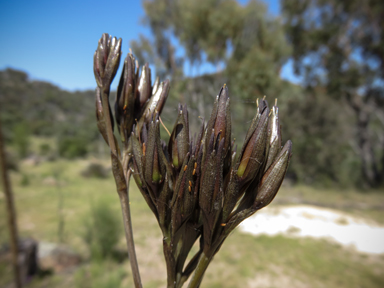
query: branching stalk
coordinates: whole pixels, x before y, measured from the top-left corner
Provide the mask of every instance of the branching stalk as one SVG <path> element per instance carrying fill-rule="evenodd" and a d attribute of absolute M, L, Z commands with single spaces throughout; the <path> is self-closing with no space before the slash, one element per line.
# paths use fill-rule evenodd
<path fill-rule="evenodd" d="M 199 260 L 202 253 L 202 252 L 201 248 L 193 257 L 190 261 L 186 267 L 179 280 L 176 287 L 179 288 L 181 288 L 195 269 L 197 265 Z"/>
<path fill-rule="evenodd" d="M 129 201 L 129 183 L 131 174 L 129 169 L 125 174 L 122 170 L 125 177 L 126 185 L 126 189 L 122 190 L 118 189 L 118 193 L 120 201 L 122 211 L 123 221 L 125 232 L 128 254 L 130 261 L 134 282 L 136 288 L 140 288 L 142 287 L 138 264 L 135 249 L 133 236 L 132 225 Z M 102 95 L 103 110 L 105 117 L 106 124 L 107 130 L 108 141 L 111 151 L 111 153 L 118 157 L 117 149 L 113 132 L 112 128 L 111 117 L 109 107 L 108 92 L 103 90 Z"/>
<path fill-rule="evenodd" d="M 200 255 L 199 261 L 196 268 L 194 273 L 189 284 L 188 288 L 198 288 L 201 282 L 205 272 L 212 258 L 207 256 L 204 252 Z"/>

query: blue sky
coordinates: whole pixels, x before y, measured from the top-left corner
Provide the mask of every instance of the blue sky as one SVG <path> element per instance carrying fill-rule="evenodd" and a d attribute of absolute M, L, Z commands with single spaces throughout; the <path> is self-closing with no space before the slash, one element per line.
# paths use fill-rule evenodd
<path fill-rule="evenodd" d="M 19 0 L 12 1 L 1 1 L 0 8 L 0 33 L 1 37 L 0 54 L 0 71 L 8 67 L 25 71 L 29 74 L 32 79 L 45 80 L 58 85 L 61 89 L 74 90 L 94 89 L 95 83 L 92 67 L 92 58 L 101 34 L 105 32 L 123 39 L 123 54 L 127 53 L 130 41 L 138 38 L 139 34 L 150 35 L 149 29 L 140 24 L 144 14 L 140 1 L 123 1 L 76 0 L 57 1 L 37 0 L 33 1 Z M 272 15 L 278 15 L 280 9 L 279 0 L 268 1 L 269 11 Z M 294 80 L 290 63 L 282 68 L 282 77 Z M 112 89 L 118 84 L 114 83 Z M 242 0 L 243 4 L 248 1 Z"/>

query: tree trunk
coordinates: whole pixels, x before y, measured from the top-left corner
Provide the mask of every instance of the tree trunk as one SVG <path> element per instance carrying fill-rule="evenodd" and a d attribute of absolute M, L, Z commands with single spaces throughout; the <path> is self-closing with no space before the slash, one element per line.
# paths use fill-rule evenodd
<path fill-rule="evenodd" d="M 0 167 L 2 171 L 1 174 L 3 186 L 6 202 L 6 208 L 8 221 L 8 225 L 10 237 L 10 246 L 12 254 L 12 260 L 14 275 L 15 284 L 17 288 L 21 288 L 22 285 L 19 262 L 18 261 L 19 252 L 18 245 L 18 233 L 16 219 L 16 213 L 14 203 L 13 195 L 9 178 L 6 161 L 5 148 L 1 127 L 1 120 L 0 122 Z"/>
<path fill-rule="evenodd" d="M 357 124 L 357 142 L 359 150 L 358 151 L 361 160 L 362 166 L 362 173 L 366 181 L 365 185 L 366 184 L 370 187 L 377 187 L 380 183 L 381 179 L 380 174 L 381 174 L 378 169 L 378 164 L 380 160 L 375 156 L 374 145 L 369 133 L 369 124 L 371 120 L 371 115 L 370 111 L 368 111 L 366 103 L 364 103 L 360 96 L 356 95 L 352 96 L 348 95 L 348 102 L 355 112 Z"/>

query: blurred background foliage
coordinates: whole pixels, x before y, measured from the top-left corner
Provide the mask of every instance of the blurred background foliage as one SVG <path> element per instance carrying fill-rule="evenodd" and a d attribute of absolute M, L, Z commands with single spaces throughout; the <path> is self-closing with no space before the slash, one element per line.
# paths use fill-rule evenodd
<path fill-rule="evenodd" d="M 161 117 L 167 128 L 173 128 L 178 103 L 187 103 L 192 134 L 198 131 L 203 118 L 209 118 L 214 99 L 225 82 L 229 87 L 232 115 L 232 136 L 240 149 L 247 129 L 256 111 L 256 99 L 265 96 L 271 106 L 278 99 L 284 142 L 290 138 L 293 143 L 293 157 L 286 177 L 287 183 L 278 195 L 275 205 L 300 203 L 336 209 L 383 224 L 384 148 L 384 0 L 282 0 L 280 15 L 269 15 L 266 2 L 249 0 L 245 5 L 233 0 L 143 0 L 145 13 L 142 22 L 151 32 L 131 41 L 129 45 L 141 66 L 148 62 L 154 74 L 171 80 L 171 91 Z M 126 259 L 123 231 L 111 170 L 108 148 L 97 130 L 95 119 L 94 90 L 67 92 L 50 83 L 34 80 L 25 72 L 7 69 L 0 72 L 0 115 L 7 146 L 7 158 L 15 193 L 21 237 L 30 236 L 40 241 L 63 242 L 73 247 L 87 260 L 70 277 L 67 272 L 45 279 L 30 283 L 31 287 L 130 287 L 130 270 L 119 262 Z M 290 239 L 284 236 L 252 236 L 234 232 L 215 260 L 205 279 L 207 287 L 239 287 L 239 283 L 245 283 L 257 273 L 263 281 L 263 271 L 272 278 L 272 287 L 291 282 L 290 287 L 383 287 L 383 259 L 343 249 L 337 245 L 311 239 Z M 131 196 L 135 235 L 142 275 L 149 287 L 164 287 L 165 270 L 158 226 L 136 187 L 131 185 Z M 0 287 L 9 282 L 11 274 L 0 252 Z M 292 82 L 282 79 L 282 68 L 292 62 L 295 74 Z M 0 208 L 0 231 L 6 231 L 5 212 Z M 8 241 L 7 233 L 0 233 L 0 244 Z M 161 137 L 167 141 L 168 133 L 161 127 Z M 123 58 L 129 50 L 123 47 Z M 111 92 L 112 103 L 117 92 Z"/>
<path fill-rule="evenodd" d="M 151 34 L 132 41 L 130 45 L 141 66 L 148 61 L 161 79 L 171 78 L 171 89 L 169 99 L 162 116 L 167 127 L 173 127 L 177 103 L 188 103 L 192 132 L 196 132 L 202 120 L 199 116 L 208 118 L 214 98 L 222 85 L 226 82 L 230 89 L 233 126 L 233 136 L 241 146 L 249 123 L 256 110 L 255 100 L 266 95 L 271 106 L 277 97 L 283 128 L 283 141 L 291 139 L 293 143 L 293 157 L 287 176 L 295 182 L 313 185 L 367 188 L 383 186 L 384 175 L 384 2 L 377 0 L 364 1 L 306 0 L 281 1 L 282 13 L 277 18 L 268 14 L 265 4 L 259 1 L 250 1 L 245 5 L 232 0 L 199 0 L 191 1 L 154 0 L 142 2 L 146 13 L 142 23 L 150 28 Z M 19 159 L 33 156 L 31 137 L 50 139 L 39 144 L 38 155 L 53 159 L 57 157 L 71 158 L 106 154 L 104 144 L 97 131 L 94 119 L 94 91 L 67 92 L 45 82 L 33 81 L 23 72 L 8 69 L 0 72 L 0 106 L 5 136 Z M 280 78 L 281 67 L 288 61 L 293 61 L 296 75 L 301 82 L 297 85 Z M 215 71 L 209 74 L 203 73 L 207 64 L 215 66 Z M 195 73 L 186 73 L 185 67 L 189 67 Z M 163 130 L 162 137 L 168 137 Z"/>

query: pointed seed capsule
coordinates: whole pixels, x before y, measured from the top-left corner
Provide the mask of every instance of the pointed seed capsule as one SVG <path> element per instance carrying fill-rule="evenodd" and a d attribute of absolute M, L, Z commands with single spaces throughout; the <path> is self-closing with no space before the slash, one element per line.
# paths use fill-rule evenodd
<path fill-rule="evenodd" d="M 98 86 L 105 91 L 109 91 L 112 81 L 115 76 L 119 66 L 121 53 L 121 38 L 117 39 L 105 33 L 100 38 L 97 49 L 94 55 L 94 73 L 96 81 Z"/>
<path fill-rule="evenodd" d="M 288 140 L 274 162 L 270 167 L 265 173 L 262 178 L 259 184 L 257 195 L 253 206 L 257 209 L 260 209 L 268 205 L 273 199 L 277 193 L 283 181 L 291 157 L 292 145 L 292 141 Z"/>

